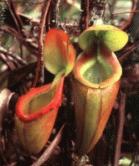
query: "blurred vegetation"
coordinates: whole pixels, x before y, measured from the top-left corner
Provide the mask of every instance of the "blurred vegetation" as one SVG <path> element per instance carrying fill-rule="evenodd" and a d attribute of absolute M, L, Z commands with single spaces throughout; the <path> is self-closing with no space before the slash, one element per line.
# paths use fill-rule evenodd
<path fill-rule="evenodd" d="M 9 88 L 10 90 L 21 94 L 27 91 L 31 86 L 32 80 L 34 75 L 35 67 L 34 67 L 37 60 L 38 42 L 38 35 L 39 23 L 43 4 L 44 0 L 13 0 L 16 11 L 18 15 L 21 19 L 22 25 L 22 33 L 19 32 L 14 20 L 4 0 L 1 0 L 0 3 L 0 90 L 5 88 Z M 122 147 L 122 151 L 124 151 L 120 160 L 119 163 L 120 166 L 129 166 L 127 165 L 135 166 L 134 158 L 133 153 L 139 155 L 133 146 L 137 146 L 139 142 L 138 141 L 138 137 L 139 121 L 137 117 L 139 116 L 138 111 L 139 107 L 137 103 L 139 103 L 139 88 L 135 89 L 135 84 L 139 83 L 137 79 L 139 68 L 138 63 L 139 61 L 138 54 L 139 56 L 138 47 L 127 60 L 123 65 L 124 72 L 122 82 L 122 89 L 128 88 L 127 92 L 136 90 L 134 98 L 133 96 L 134 94 L 128 97 L 127 101 L 126 110 L 126 121 L 124 135 L 124 143 Z M 57 20 L 58 24 L 57 27 L 63 29 L 69 33 L 72 37 L 75 46 L 78 52 L 81 52 L 77 45 L 78 36 L 80 32 L 80 26 L 79 24 L 82 11 L 81 8 L 81 0 L 60 0 L 57 9 Z M 131 0 L 107 0 L 106 7 L 104 14 L 104 23 L 109 23 L 121 27 L 126 22 L 128 22 L 133 1 Z M 19 158 L 19 163 L 26 164 L 33 160 L 32 158 L 26 155 L 22 154 L 18 147 L 16 152 L 12 149 L 9 150 L 5 158 L 8 158 L 8 161 L 14 162 L 15 158 Z M 137 27 L 132 31 L 132 25 L 125 30 L 130 33 L 130 39 L 129 44 L 135 43 L 135 38 L 133 38 L 132 33 L 138 32 Z M 110 147 L 107 147 L 109 153 L 108 156 L 110 162 L 114 151 L 113 143 Z M 90 26 L 94 21 L 95 14 L 94 11 L 96 10 L 91 10 L 89 14 Z M 110 122 L 107 128 L 106 133 L 114 132 L 111 124 L 114 122 Z M 110 134 L 107 135 L 109 141 L 110 137 L 114 143 L 114 137 Z M 2 161 L 4 161 L 3 157 L 0 152 L 0 166 Z M 47 23 L 49 27 L 50 21 L 48 18 Z M 118 52 L 119 58 L 122 52 Z M 15 156 L 19 154 L 20 157 Z M 11 153 L 13 156 L 10 158 Z M 126 150 L 127 154 L 124 154 Z M 116 115 L 114 114 L 112 117 Z"/>

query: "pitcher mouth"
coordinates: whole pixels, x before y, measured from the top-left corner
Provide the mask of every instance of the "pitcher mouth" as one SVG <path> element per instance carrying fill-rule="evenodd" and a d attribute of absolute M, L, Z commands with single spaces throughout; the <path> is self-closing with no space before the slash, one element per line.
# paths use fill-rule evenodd
<path fill-rule="evenodd" d="M 100 51 L 99 55 L 96 56 L 96 54 L 91 55 L 89 54 L 84 55 L 84 53 L 78 57 L 73 73 L 74 71 L 74 77 L 81 83 L 88 87 L 95 88 L 104 88 L 109 86 L 113 84 L 119 80 L 122 74 L 122 69 L 120 64 L 115 54 L 106 48 L 104 47 L 100 49 Z"/>
<path fill-rule="evenodd" d="M 16 106 L 16 114 L 19 119 L 25 122 L 30 122 L 39 118 L 48 113 L 52 110 L 57 110 L 58 108 L 61 104 L 62 95 L 63 87 L 64 77 L 62 77 L 57 85 L 53 87 L 52 86 L 51 84 L 48 84 L 41 87 L 36 88 L 32 88 L 28 93 L 20 97 L 20 98 Z M 36 104 L 36 97 L 38 97 L 40 102 L 39 104 Z"/>

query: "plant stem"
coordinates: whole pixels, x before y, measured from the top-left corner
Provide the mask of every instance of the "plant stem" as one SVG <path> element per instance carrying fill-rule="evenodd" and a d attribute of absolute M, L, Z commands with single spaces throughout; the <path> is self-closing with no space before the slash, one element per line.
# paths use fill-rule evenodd
<path fill-rule="evenodd" d="M 82 13 L 81 14 L 80 25 L 81 31 L 82 31 L 88 27 L 89 21 L 89 0 L 82 0 L 81 3 L 81 7 Z"/>
<path fill-rule="evenodd" d="M 22 30 L 22 23 L 20 18 L 17 14 L 12 0 L 6 0 L 6 3 L 8 7 L 11 14 L 12 15 L 18 30 L 19 31 L 21 35 L 23 35 Z"/>
<path fill-rule="evenodd" d="M 52 27 L 52 28 L 57 26 L 58 19 L 59 9 L 60 0 L 53 0 L 51 4 L 50 15 L 50 27 Z"/>
<path fill-rule="evenodd" d="M 130 26 L 133 19 L 133 17 L 136 12 L 135 12 L 137 8 L 137 6 L 138 0 L 132 0 L 132 7 L 130 13 L 130 15 L 128 19 L 121 27 L 121 29 L 125 30 L 126 29 Z"/>
<path fill-rule="evenodd" d="M 121 151 L 121 147 L 122 141 L 123 133 L 125 118 L 125 110 L 126 98 L 126 94 L 121 92 L 120 101 L 120 103 L 118 115 L 119 119 L 117 120 L 119 120 L 119 124 L 117 133 L 116 146 L 114 157 L 114 166 L 118 166 L 119 164 L 120 155 Z"/>
<path fill-rule="evenodd" d="M 36 55 L 37 53 L 38 55 L 38 48 L 36 46 L 31 40 L 29 42 L 27 39 L 20 35 L 20 33 L 14 29 L 8 26 L 5 25 L 0 27 L 0 31 L 2 31 L 6 33 L 8 33 L 13 36 L 17 38 L 16 39 L 20 41 L 21 43 L 22 44 L 27 47 L 30 51 L 32 53 Z"/>
<path fill-rule="evenodd" d="M 38 39 L 39 37 L 38 42 L 39 52 L 37 61 L 37 65 L 36 69 L 35 78 L 33 84 L 34 88 L 36 86 L 40 78 L 41 72 L 42 61 L 43 55 L 42 57 L 43 53 L 43 34 L 45 27 L 45 23 L 48 12 L 50 6 L 51 0 L 45 0 L 44 3 L 42 10 L 41 18 L 40 21 L 39 32 Z"/>
<path fill-rule="evenodd" d="M 19 56 L 15 54 L 11 53 L 13 52 L 8 51 L 4 48 L 1 46 L 0 47 L 0 54 L 4 54 L 7 58 L 8 60 L 10 57 L 10 60 L 20 64 L 21 65 L 26 65 L 27 64 L 26 61 Z"/>
<path fill-rule="evenodd" d="M 37 161 L 32 164 L 31 166 L 40 166 L 49 159 L 52 154 L 54 149 L 59 143 L 62 137 L 62 133 L 65 125 L 63 125 L 56 136 L 52 142 L 49 146 L 40 157 Z"/>
<path fill-rule="evenodd" d="M 119 59 L 120 63 L 124 63 L 128 58 L 132 52 L 136 50 L 139 45 L 139 41 L 138 40 L 134 42 L 134 43 L 127 47 L 127 49 L 125 49 L 123 53 L 120 54 L 122 55 Z"/>

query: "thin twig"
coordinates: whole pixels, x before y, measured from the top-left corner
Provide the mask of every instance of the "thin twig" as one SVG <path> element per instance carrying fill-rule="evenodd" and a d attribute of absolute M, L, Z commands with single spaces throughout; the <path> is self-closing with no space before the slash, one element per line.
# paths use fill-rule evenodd
<path fill-rule="evenodd" d="M 26 15 L 23 13 L 18 12 L 19 17 L 20 17 L 24 24 L 28 24 L 36 26 L 40 25 L 39 24 L 39 20 L 37 19 L 33 19 L 35 18 L 30 17 L 27 15 Z M 23 20 L 24 20 L 24 21 L 23 22 Z"/>
<path fill-rule="evenodd" d="M 39 54 L 38 53 L 38 48 L 32 40 L 29 40 L 21 36 L 19 32 L 16 31 L 12 28 L 8 26 L 5 25 L 0 27 L 0 31 L 2 31 L 8 33 L 13 36 L 17 38 L 15 39 L 18 39 L 23 45 L 27 47 L 30 51 L 31 52 L 35 55 Z"/>
<path fill-rule="evenodd" d="M 16 12 L 16 10 L 13 3 L 13 0 L 6 0 L 7 5 L 11 14 L 12 15 L 14 20 L 19 33 L 20 33 L 20 35 L 24 36 L 24 34 L 22 30 L 22 22 L 20 18 Z M 22 43 L 20 43 L 20 48 L 21 58 L 23 54 L 23 50 Z"/>
<path fill-rule="evenodd" d="M 51 4 L 50 17 L 50 27 L 56 27 L 57 23 L 57 19 L 59 12 L 59 2 L 60 4 L 59 0 L 53 0 Z"/>
<path fill-rule="evenodd" d="M 16 68 L 14 64 L 14 63 L 11 62 L 4 54 L 0 53 L 0 60 L 4 62 L 4 64 L 6 64 L 10 70 L 14 70 Z"/>
<path fill-rule="evenodd" d="M 109 3 L 108 2 L 110 13 L 110 19 L 113 20 L 113 15 L 114 17 L 113 13 L 115 6 L 115 5 L 117 2 L 117 0 L 112 0 L 111 4 Z"/>
<path fill-rule="evenodd" d="M 23 60 L 20 56 L 16 55 L 11 52 L 6 50 L 4 47 L 0 46 L 0 60 L 4 62 L 8 67 L 10 70 L 14 70 L 15 68 L 20 67 L 27 64 L 25 60 Z"/>
<path fill-rule="evenodd" d="M 38 38 L 39 36 L 38 42 L 39 52 L 37 61 L 37 65 L 36 69 L 35 78 L 33 84 L 33 86 L 36 86 L 40 77 L 42 63 L 43 47 L 43 31 L 44 33 L 46 19 L 48 12 L 51 2 L 51 0 L 45 0 L 44 3 L 44 4 L 42 8 L 42 12 L 41 16 L 39 29 L 39 33 Z"/>
<path fill-rule="evenodd" d="M 89 23 L 89 0 L 82 0 L 81 3 L 81 10 L 82 10 L 80 23 L 80 27 L 82 31 L 88 27 Z"/>
<path fill-rule="evenodd" d="M 139 10 L 134 10 L 136 11 L 127 11 L 114 13 L 111 15 L 116 16 L 122 14 L 135 13 L 139 13 Z"/>
<path fill-rule="evenodd" d="M 44 1 L 45 0 L 40 1 L 40 0 L 38 2 L 36 1 L 37 2 L 33 1 L 29 1 L 30 5 L 38 5 L 43 3 Z M 14 3 L 21 3 L 23 1 L 19 0 L 13 0 Z M 2 2 L 6 0 L 1 0 Z"/>
<path fill-rule="evenodd" d="M 1 46 L 0 47 L 0 53 L 1 53 L 7 56 L 7 58 L 11 60 L 12 61 L 13 60 L 21 65 L 23 65 L 27 64 L 26 61 L 19 56 L 12 53 L 13 52 L 8 51 L 4 48 Z"/>
<path fill-rule="evenodd" d="M 126 52 L 122 54 L 122 55 L 119 59 L 120 63 L 124 63 L 132 52 L 137 49 L 137 48 L 139 45 L 138 41 L 136 42 L 135 42 L 130 46 L 127 48 Z"/>
<path fill-rule="evenodd" d="M 126 95 L 125 93 L 121 93 L 120 102 L 119 110 L 118 115 L 119 118 L 118 121 L 119 119 L 118 124 L 119 122 L 117 134 L 116 146 L 114 158 L 114 166 L 118 166 L 119 164 L 120 155 L 121 151 L 121 147 L 122 141 L 123 133 L 125 118 L 125 109 L 126 99 Z"/>
<path fill-rule="evenodd" d="M 132 8 L 130 14 L 130 15 L 127 22 L 126 23 L 122 25 L 121 29 L 126 30 L 124 29 L 128 29 L 127 28 L 131 23 L 132 20 L 135 13 L 134 11 L 136 11 L 137 5 L 138 0 L 132 0 Z"/>
<path fill-rule="evenodd" d="M 56 136 L 52 142 L 48 147 L 37 161 L 32 164 L 32 166 L 40 166 L 49 159 L 57 145 L 60 143 L 62 137 L 62 133 L 65 125 L 63 125 Z"/>
<path fill-rule="evenodd" d="M 6 0 L 6 3 L 8 7 L 11 14 L 12 15 L 18 30 L 19 31 L 21 35 L 23 35 L 22 28 L 22 23 L 20 18 L 17 14 L 12 0 Z"/>

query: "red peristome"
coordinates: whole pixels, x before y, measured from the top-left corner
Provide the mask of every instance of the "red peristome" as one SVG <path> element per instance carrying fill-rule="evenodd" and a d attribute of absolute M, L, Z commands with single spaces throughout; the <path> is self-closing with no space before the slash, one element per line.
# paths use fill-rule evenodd
<path fill-rule="evenodd" d="M 62 77 L 56 90 L 55 94 L 53 98 L 49 104 L 41 108 L 39 112 L 31 113 L 33 114 L 28 114 L 28 115 L 23 112 L 23 104 L 27 102 L 31 102 L 29 101 L 35 96 L 41 93 L 49 90 L 51 86 L 51 84 L 48 84 L 41 87 L 36 88 L 32 88 L 28 93 L 20 97 L 16 105 L 16 114 L 19 119 L 25 122 L 29 122 L 37 119 L 38 118 L 39 118 L 45 114 L 49 113 L 52 109 L 58 110 L 57 108 L 61 105 L 62 99 L 62 93 L 63 89 L 64 77 Z"/>
<path fill-rule="evenodd" d="M 58 48 L 61 52 L 61 54 L 66 62 L 69 63 L 74 63 L 75 59 L 75 51 L 73 47 L 70 42 L 70 40 L 67 34 L 63 31 L 59 29 L 50 29 L 46 36 L 45 41 L 46 46 L 56 43 Z"/>

